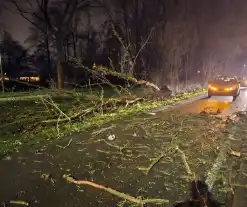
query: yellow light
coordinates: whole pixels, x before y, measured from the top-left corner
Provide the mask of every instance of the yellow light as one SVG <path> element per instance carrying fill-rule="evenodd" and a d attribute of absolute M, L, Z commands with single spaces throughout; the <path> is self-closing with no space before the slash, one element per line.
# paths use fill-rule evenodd
<path fill-rule="evenodd" d="M 37 82 L 41 79 L 38 77 L 30 77 L 31 81 L 37 81 Z"/>
<path fill-rule="evenodd" d="M 210 85 L 208 87 L 212 90 L 217 91 L 217 88 Z"/>
<path fill-rule="evenodd" d="M 234 89 L 231 87 L 229 88 L 224 89 L 227 91 L 232 91 Z"/>
<path fill-rule="evenodd" d="M 36 82 L 40 81 L 40 77 L 20 77 L 20 80 L 27 81 L 31 81 Z"/>

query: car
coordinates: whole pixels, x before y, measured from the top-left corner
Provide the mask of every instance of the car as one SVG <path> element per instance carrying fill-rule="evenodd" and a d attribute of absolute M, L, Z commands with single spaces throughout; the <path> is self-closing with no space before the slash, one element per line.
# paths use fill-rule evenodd
<path fill-rule="evenodd" d="M 233 96 L 233 102 L 239 96 L 240 92 L 240 84 L 238 78 L 229 76 L 217 76 L 211 81 L 209 81 L 208 86 L 208 98 L 212 97 L 213 96 Z"/>

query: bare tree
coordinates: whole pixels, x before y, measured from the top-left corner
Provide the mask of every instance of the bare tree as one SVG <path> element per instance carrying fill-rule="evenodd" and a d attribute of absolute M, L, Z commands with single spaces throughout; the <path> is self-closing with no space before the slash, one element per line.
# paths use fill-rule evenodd
<path fill-rule="evenodd" d="M 90 0 L 57 0 L 53 1 L 49 0 L 35 0 L 26 2 L 24 6 L 21 6 L 20 2 L 16 0 L 11 0 L 11 2 L 15 7 L 20 15 L 32 24 L 43 36 L 47 51 L 47 57 L 51 56 L 49 48 L 51 42 L 56 50 L 57 74 L 57 83 L 59 91 L 64 85 L 64 77 L 63 64 L 65 60 L 64 56 L 65 52 L 63 47 L 68 35 L 75 31 L 74 25 L 75 19 L 77 12 L 81 12 L 90 6 Z"/>

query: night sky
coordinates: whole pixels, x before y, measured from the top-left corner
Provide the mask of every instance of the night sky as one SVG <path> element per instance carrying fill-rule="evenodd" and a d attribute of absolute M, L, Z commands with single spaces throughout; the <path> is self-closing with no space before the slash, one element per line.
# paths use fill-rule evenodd
<path fill-rule="evenodd" d="M 14 39 L 19 41 L 22 44 L 26 46 L 28 45 L 24 43 L 28 36 L 28 28 L 30 25 L 30 23 L 18 14 L 13 11 L 6 10 L 2 12 L 1 16 L 0 23 L 3 23 L 4 26 L 7 31 L 12 35 Z M 94 28 L 98 28 L 104 21 L 105 20 L 105 16 L 101 14 L 97 13 L 94 13 L 91 17 L 91 22 Z"/>
<path fill-rule="evenodd" d="M 21 17 L 17 14 L 14 14 L 14 13 L 7 10 L 5 10 L 1 15 L 1 21 L 8 32 L 12 35 L 14 39 L 20 41 L 21 44 L 24 44 L 25 39 L 26 40 L 28 33 L 28 26 L 29 26 L 28 22 Z"/>

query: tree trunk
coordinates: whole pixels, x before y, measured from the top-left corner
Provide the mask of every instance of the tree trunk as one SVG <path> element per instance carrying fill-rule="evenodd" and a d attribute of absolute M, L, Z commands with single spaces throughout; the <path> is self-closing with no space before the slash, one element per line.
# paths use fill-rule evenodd
<path fill-rule="evenodd" d="M 64 61 L 67 62 L 67 56 L 68 58 L 67 54 L 66 43 L 63 44 L 64 57 Z"/>
<path fill-rule="evenodd" d="M 124 21 L 125 27 L 125 31 L 126 35 L 125 33 L 126 41 L 126 45 L 129 45 L 129 35 L 128 28 L 129 30 L 128 19 L 128 14 L 127 7 L 127 3 L 126 1 L 128 0 L 123 0 L 123 6 L 122 4 L 123 8 Z"/>
<path fill-rule="evenodd" d="M 48 64 L 48 68 L 49 78 L 51 78 L 52 74 L 51 58 L 50 51 L 50 47 L 49 49 L 50 44 L 49 37 L 49 29 L 50 29 L 49 25 L 48 21 L 49 23 L 48 10 L 48 6 L 49 0 L 44 0 L 43 5 L 43 10 L 45 19 L 46 27 L 46 32 L 45 43 L 47 59 Z"/>
<path fill-rule="evenodd" d="M 65 88 L 64 87 L 64 76 L 63 69 L 62 65 L 64 57 L 62 56 L 64 55 L 63 52 L 63 45 L 61 41 L 57 41 L 57 83 L 58 91 L 59 95 L 61 93 L 61 89 Z"/>
<path fill-rule="evenodd" d="M 48 69 L 48 74 L 50 78 L 52 73 L 51 66 L 51 59 L 50 55 L 49 42 L 48 31 L 46 34 L 45 41 L 46 53 L 47 57 Z"/>
<path fill-rule="evenodd" d="M 4 77 L 2 65 L 2 58 L 0 53 L 0 74 L 1 78 L 2 90 L 3 94 L 5 92 L 4 81 Z"/>
<path fill-rule="evenodd" d="M 77 36 L 76 32 L 74 32 L 72 33 L 73 45 L 73 54 L 74 58 L 77 58 L 77 47 L 76 49 L 77 41 Z"/>
<path fill-rule="evenodd" d="M 136 34 L 135 41 L 135 55 L 136 57 L 140 49 L 140 35 L 139 26 L 140 28 L 139 19 L 139 0 L 135 0 L 135 31 L 136 29 L 135 34 Z M 133 71 L 136 77 L 138 78 L 140 74 L 139 62 L 139 58 L 137 58 L 135 63 L 134 64 L 136 65 L 133 65 L 133 70 L 135 71 Z"/>
<path fill-rule="evenodd" d="M 67 60 L 66 58 L 65 62 L 69 61 L 71 57 L 70 52 L 70 47 L 69 40 L 67 37 L 66 42 L 66 48 Z"/>
<path fill-rule="evenodd" d="M 187 53 L 186 57 L 184 71 L 185 69 L 185 83 L 186 87 L 188 83 L 188 74 L 189 70 L 188 72 L 190 66 L 189 61 L 189 56 Z"/>

